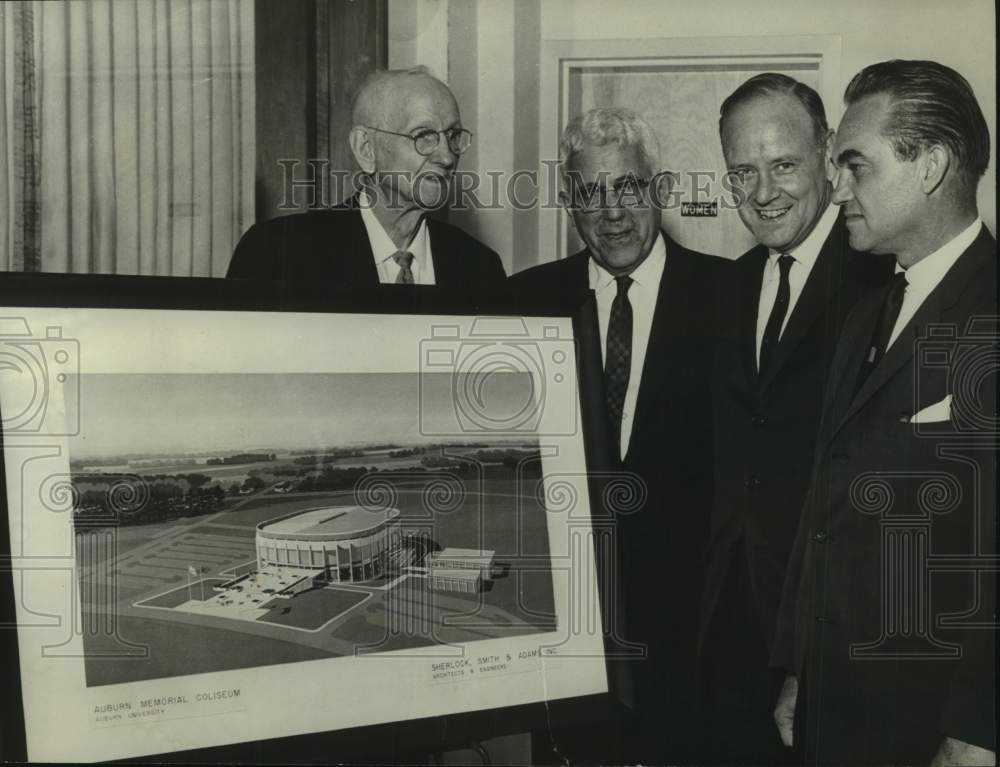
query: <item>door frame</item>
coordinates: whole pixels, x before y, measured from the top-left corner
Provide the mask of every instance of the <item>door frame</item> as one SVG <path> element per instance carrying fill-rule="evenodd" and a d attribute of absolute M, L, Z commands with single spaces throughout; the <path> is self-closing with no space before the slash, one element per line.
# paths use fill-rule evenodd
<path fill-rule="evenodd" d="M 540 108 L 539 147 L 541 160 L 553 160 L 558 157 L 559 139 L 569 115 L 569 76 L 575 70 L 597 66 L 636 69 L 658 66 L 698 68 L 732 65 L 744 69 L 751 65 L 765 70 L 786 68 L 790 65 L 808 65 L 818 72 L 821 95 L 831 126 L 839 121 L 841 110 L 841 62 L 842 40 L 839 34 L 738 37 L 709 37 L 581 40 L 553 39 L 542 42 L 540 78 L 540 106 L 558 104 L 558 109 Z M 568 219 L 552 202 L 558 199 L 558 175 L 547 171 L 539 175 L 540 199 L 547 203 L 540 206 L 538 244 L 539 263 L 567 257 Z"/>

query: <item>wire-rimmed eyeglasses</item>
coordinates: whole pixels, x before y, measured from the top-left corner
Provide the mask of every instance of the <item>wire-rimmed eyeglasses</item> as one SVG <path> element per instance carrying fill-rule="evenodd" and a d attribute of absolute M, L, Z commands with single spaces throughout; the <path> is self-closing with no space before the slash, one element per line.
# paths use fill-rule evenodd
<path fill-rule="evenodd" d="M 365 125 L 363 127 L 383 133 L 413 140 L 415 151 L 422 156 L 431 156 L 439 145 L 441 135 L 445 137 L 449 148 L 455 155 L 460 155 L 467 151 L 471 145 L 472 133 L 464 128 L 451 128 L 439 131 L 427 128 L 418 130 L 413 133 L 402 133 L 390 131 L 373 126 Z"/>

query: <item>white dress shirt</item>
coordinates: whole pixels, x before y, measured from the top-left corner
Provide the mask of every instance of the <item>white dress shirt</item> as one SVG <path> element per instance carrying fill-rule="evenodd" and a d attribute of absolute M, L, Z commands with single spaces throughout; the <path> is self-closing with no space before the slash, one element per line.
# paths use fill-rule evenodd
<path fill-rule="evenodd" d="M 974 242 L 982 226 L 982 221 L 978 217 L 971 225 L 940 248 L 905 270 L 897 263 L 896 273 L 905 271 L 906 286 L 899 314 L 886 348 L 890 348 L 930 293 L 939 283 L 965 250 Z"/>
<path fill-rule="evenodd" d="M 402 249 L 397 248 L 370 208 L 370 201 L 362 194 L 360 210 L 363 222 L 365 226 L 381 284 L 395 283 L 402 268 L 391 257 Z M 422 219 L 409 245 L 403 249 L 413 254 L 411 269 L 415 285 L 435 285 L 435 276 L 433 262 L 426 221 Z"/>
<path fill-rule="evenodd" d="M 779 341 L 783 334 L 810 273 L 829 234 L 839 214 L 838 206 L 830 204 L 810 233 L 799 245 L 786 254 L 794 258 L 789 274 L 790 300 L 779 335 Z M 770 249 L 768 258 L 765 264 L 759 299 L 756 330 L 756 358 L 759 369 L 762 342 L 768 320 L 775 303 L 780 282 L 780 270 L 778 259 L 786 253 Z"/>
<path fill-rule="evenodd" d="M 650 253 L 638 267 L 629 275 L 633 281 L 627 295 L 632 308 L 633 320 L 630 376 L 624 401 L 621 428 L 620 455 L 623 460 L 628 449 L 641 379 L 658 292 L 666 260 L 666 248 L 662 235 L 658 233 Z M 589 287 L 596 292 L 597 310 L 603 363 L 605 360 L 608 328 L 612 303 L 617 293 L 617 284 L 613 276 L 592 258 L 589 262 Z"/>

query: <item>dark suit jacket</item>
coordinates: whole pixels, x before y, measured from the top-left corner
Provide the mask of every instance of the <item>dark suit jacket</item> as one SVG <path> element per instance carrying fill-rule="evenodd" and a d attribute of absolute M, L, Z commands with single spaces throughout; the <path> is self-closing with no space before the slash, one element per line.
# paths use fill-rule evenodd
<path fill-rule="evenodd" d="M 738 259 L 724 306 L 725 314 L 713 378 L 715 422 L 715 490 L 702 621 L 703 635 L 714 618 L 726 625 L 732 612 L 724 600 L 725 582 L 735 557 L 744 557 L 739 572 L 748 574 L 752 603 L 739 613 L 742 619 L 754 622 L 739 629 L 757 633 L 761 649 L 760 670 L 764 671 L 776 620 L 786 568 L 812 469 L 814 444 L 833 355 L 846 316 L 861 296 L 886 283 L 893 271 L 893 258 L 851 251 L 842 217 L 838 217 L 814 264 L 763 378 L 758 375 L 756 361 L 756 326 L 760 292 L 768 248 L 759 244 Z M 721 607 L 726 615 L 715 613 Z"/>
<path fill-rule="evenodd" d="M 379 286 L 379 279 L 367 233 L 355 197 L 338 207 L 281 217 L 256 224 L 244 234 L 236 248 L 226 277 L 249 279 L 329 282 L 347 288 L 365 288 Z M 476 293 L 494 290 L 504 282 L 505 273 L 499 256 L 480 242 L 454 226 L 428 218 L 427 222 L 437 287 Z"/>
<path fill-rule="evenodd" d="M 834 376 L 826 399 L 811 483 L 786 580 L 772 662 L 800 676 L 797 732 L 808 763 L 928 763 L 945 734 L 995 751 L 995 656 L 997 636 L 995 627 L 995 573 L 970 571 L 978 556 L 995 553 L 997 273 L 996 241 L 984 228 L 928 297 L 855 396 L 855 381 L 875 327 L 885 289 L 861 302 L 848 319 L 834 358 Z M 953 395 L 950 420 L 917 426 L 908 418 L 949 395 Z"/>
<path fill-rule="evenodd" d="M 640 760 L 657 763 L 697 757 L 695 642 L 703 556 L 707 533 L 705 510 L 710 493 L 710 433 L 704 427 L 710 420 L 708 393 L 714 335 L 715 295 L 731 262 L 685 249 L 665 235 L 666 262 L 658 294 L 627 455 L 617 468 L 639 479 L 647 493 L 645 502 L 629 513 L 616 513 L 614 519 L 621 565 L 620 599 L 605 607 L 625 612 L 617 622 L 627 641 L 646 645 L 649 658 L 626 663 L 634 690 L 637 734 L 633 742 L 622 744 L 625 751 L 610 756 L 628 762 Z M 520 273 L 509 279 L 511 295 L 527 303 L 577 296 L 582 302 L 589 294 L 588 273 L 589 251 L 583 251 L 563 260 L 550 263 Z M 617 447 L 608 444 L 608 454 L 617 455 Z M 606 425 L 597 425 L 606 437 L 610 432 Z"/>

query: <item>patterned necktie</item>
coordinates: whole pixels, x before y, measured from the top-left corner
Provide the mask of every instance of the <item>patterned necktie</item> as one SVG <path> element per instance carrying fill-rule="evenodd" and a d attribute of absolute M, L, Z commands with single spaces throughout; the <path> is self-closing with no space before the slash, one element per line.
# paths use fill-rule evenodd
<path fill-rule="evenodd" d="M 411 267 L 414 258 L 413 254 L 407 251 L 398 251 L 391 256 L 400 268 L 400 269 L 395 281 L 396 284 L 414 284 L 414 279 Z"/>
<path fill-rule="evenodd" d="M 606 342 L 605 369 L 604 373 L 608 413 L 612 429 L 616 454 L 621 440 L 621 426 L 624 403 L 630 377 L 632 341 L 633 313 L 627 294 L 633 279 L 628 276 L 619 276 L 615 278 L 617 283 L 617 293 L 612 303 L 609 320 Z"/>
<path fill-rule="evenodd" d="M 905 272 L 899 272 L 894 277 L 886 294 L 871 341 L 866 351 L 855 386 L 855 395 L 859 391 L 865 381 L 885 354 L 893 330 L 901 309 L 907 284 Z"/>
<path fill-rule="evenodd" d="M 780 279 L 777 293 L 773 307 L 765 328 L 761 344 L 758 371 L 760 375 L 764 373 L 777 346 L 790 301 L 790 290 L 789 273 L 795 259 L 789 255 L 785 254 L 778 259 L 780 274 Z"/>

